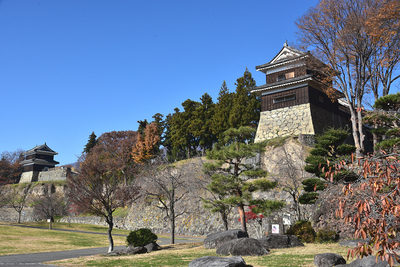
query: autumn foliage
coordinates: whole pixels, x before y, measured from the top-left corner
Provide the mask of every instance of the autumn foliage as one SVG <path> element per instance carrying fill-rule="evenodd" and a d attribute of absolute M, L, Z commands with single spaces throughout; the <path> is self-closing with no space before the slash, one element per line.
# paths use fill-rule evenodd
<path fill-rule="evenodd" d="M 253 212 L 253 208 L 254 210 L 256 207 L 255 205 L 251 205 L 250 207 L 249 205 L 250 211 L 246 212 L 245 213 L 245 218 L 246 222 L 253 221 L 258 221 L 263 219 L 264 217 L 264 215 L 262 214 L 257 214 Z M 240 221 L 241 221 L 241 218 L 237 219 Z"/>
<path fill-rule="evenodd" d="M 145 128 L 143 136 L 140 134 L 137 135 L 136 145 L 132 148 L 132 157 L 134 161 L 138 163 L 142 163 L 148 160 L 153 157 L 154 157 L 155 153 L 156 144 L 158 144 L 160 140 L 160 136 L 158 134 L 159 129 L 158 128 L 156 123 L 149 123 Z"/>
<path fill-rule="evenodd" d="M 394 260 L 399 258 L 394 250 L 399 248 L 399 239 L 397 234 L 400 229 L 400 154 L 394 153 L 389 155 L 383 152 L 381 155 L 367 158 L 362 163 L 359 168 L 359 178 L 357 182 L 353 184 L 348 184 L 343 187 L 343 192 L 344 196 L 339 203 L 339 208 L 335 214 L 339 217 L 344 218 L 346 223 L 352 223 L 355 227 L 355 237 L 365 239 L 370 237 L 370 241 L 366 243 L 359 243 L 359 246 L 349 251 L 348 256 L 359 256 L 361 257 L 369 255 L 376 251 L 376 256 L 387 261 L 393 266 Z M 352 195 L 363 193 L 363 199 L 350 205 Z M 354 168 L 351 166 L 343 166 L 338 165 L 339 168 Z M 392 258 L 389 254 L 393 255 Z"/>

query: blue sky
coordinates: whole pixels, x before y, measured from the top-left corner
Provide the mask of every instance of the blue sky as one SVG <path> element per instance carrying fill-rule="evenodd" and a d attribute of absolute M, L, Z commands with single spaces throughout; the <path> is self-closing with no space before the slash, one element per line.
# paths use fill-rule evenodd
<path fill-rule="evenodd" d="M 311 7 L 317 5 L 317 0 L 257 1 L 214 0 L 186 1 L 148 0 L 136 1 L 70 0 L 66 1 L 42 0 L 0 0 L 0 83 L 1 89 L 0 102 L 1 112 L 0 151 L 27 150 L 45 142 L 59 154 L 54 158 L 62 164 L 75 162 L 93 130 L 98 137 L 104 132 L 124 130 L 137 130 L 137 121 L 151 118 L 156 113 L 167 115 L 187 99 L 198 101 L 206 91 L 216 101 L 221 84 L 225 80 L 230 91 L 235 91 L 235 80 L 242 76 L 247 66 L 259 86 L 265 83 L 265 74 L 255 71 L 255 66 L 267 63 L 278 53 L 287 39 L 290 45 L 296 43 L 294 21 Z"/>

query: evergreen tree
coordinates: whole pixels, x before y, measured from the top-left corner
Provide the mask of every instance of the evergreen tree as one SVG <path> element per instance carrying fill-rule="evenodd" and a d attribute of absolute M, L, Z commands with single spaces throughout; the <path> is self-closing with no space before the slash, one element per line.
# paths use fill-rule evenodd
<path fill-rule="evenodd" d="M 174 158 L 173 153 L 172 154 L 173 149 L 172 140 L 171 141 L 172 136 L 171 123 L 173 115 L 172 114 L 168 114 L 165 119 L 163 123 L 164 129 L 164 131 L 161 142 L 162 145 L 166 151 L 166 154 L 169 161 L 173 162 Z"/>
<path fill-rule="evenodd" d="M 244 208 L 245 206 L 254 205 L 258 207 L 258 212 L 262 211 L 267 212 L 283 207 L 285 204 L 281 201 L 258 199 L 253 199 L 252 192 L 269 190 L 277 186 L 277 182 L 269 181 L 266 177 L 267 173 L 256 165 L 246 163 L 246 159 L 256 156 L 256 153 L 265 151 L 265 144 L 261 143 L 252 143 L 251 139 L 255 131 L 252 127 L 241 127 L 238 129 L 231 128 L 224 133 L 224 138 L 221 142 L 216 144 L 212 150 L 207 151 L 206 158 L 210 160 L 203 165 L 205 171 L 213 173 L 211 177 L 211 183 L 207 186 L 210 191 L 223 198 L 212 201 L 218 206 L 230 205 L 238 208 L 242 226 L 242 230 L 247 232 Z"/>
<path fill-rule="evenodd" d="M 230 128 L 229 120 L 229 116 L 232 108 L 234 93 L 230 93 L 224 80 L 219 92 L 218 99 L 217 97 L 218 102 L 215 106 L 214 110 L 214 114 L 212 120 L 212 133 L 216 136 L 218 140 L 223 138 L 223 133 Z"/>
<path fill-rule="evenodd" d="M 198 140 L 200 146 L 202 150 L 202 156 L 204 156 L 206 149 L 211 149 L 213 144 L 216 140 L 215 136 L 211 130 L 212 126 L 212 120 L 214 113 L 214 109 L 215 105 L 212 100 L 211 96 L 206 93 L 200 98 L 201 102 L 200 104 L 195 110 L 193 115 L 193 119 L 191 120 L 190 129 L 189 129 Z"/>
<path fill-rule="evenodd" d="M 94 132 L 91 133 L 89 137 L 88 142 L 85 146 L 84 149 L 84 153 L 89 153 L 92 148 L 97 144 L 97 137 Z"/>
<path fill-rule="evenodd" d="M 236 90 L 235 94 L 233 98 L 233 103 L 229 118 L 230 128 L 238 128 L 242 126 L 250 126 L 256 129 L 258 124 L 260 115 L 261 105 L 260 97 L 255 94 L 251 93 L 251 91 L 256 85 L 256 83 L 248 69 L 246 69 L 243 76 L 237 79 L 236 86 Z"/>
<path fill-rule="evenodd" d="M 144 138 L 144 133 L 146 126 L 149 124 L 146 118 L 145 120 L 141 120 L 137 121 L 139 125 L 138 127 L 138 131 Z"/>
<path fill-rule="evenodd" d="M 400 107 L 400 93 L 383 96 L 379 98 L 375 101 L 374 106 L 375 110 L 368 112 L 366 116 L 362 119 L 364 123 L 368 123 L 374 126 L 374 128 L 372 131 L 374 135 L 374 150 L 383 149 L 386 151 L 390 151 L 400 145 L 400 130 L 399 126 L 400 120 L 400 115 L 398 110 Z"/>
<path fill-rule="evenodd" d="M 343 170 L 337 170 L 333 176 L 331 177 L 325 177 L 325 172 L 329 170 L 329 168 L 334 169 L 337 162 L 342 160 L 349 161 L 351 160 L 350 155 L 356 150 L 355 146 L 343 143 L 349 135 L 348 129 L 340 129 L 328 128 L 322 135 L 316 136 L 316 143 L 314 148 L 310 151 L 310 155 L 304 160 L 307 164 L 304 168 L 307 172 L 312 173 L 319 178 L 313 178 L 305 179 L 302 183 L 305 187 L 304 189 L 306 192 L 300 196 L 299 201 L 302 204 L 313 204 L 317 199 L 319 194 L 315 191 L 325 190 L 327 182 L 326 178 L 331 182 L 344 181 L 349 182 L 354 181 L 358 176 L 353 172 L 342 169 Z"/>
<path fill-rule="evenodd" d="M 171 120 L 171 139 L 174 153 L 183 148 L 186 152 L 186 158 L 190 158 L 193 154 L 195 150 L 198 145 L 198 141 L 192 132 L 190 127 L 192 120 L 194 120 L 195 111 L 199 105 L 199 103 L 192 100 L 188 99 L 182 103 L 184 110 L 183 112 L 179 112 L 179 109 L 177 109 Z"/>

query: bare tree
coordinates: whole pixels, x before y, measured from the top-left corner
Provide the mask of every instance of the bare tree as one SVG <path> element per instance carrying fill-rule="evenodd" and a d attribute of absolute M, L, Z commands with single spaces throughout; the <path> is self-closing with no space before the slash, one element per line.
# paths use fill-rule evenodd
<path fill-rule="evenodd" d="M 44 195 L 35 197 L 32 202 L 34 209 L 34 213 L 49 220 L 49 229 L 52 229 L 52 224 L 54 216 L 59 215 L 66 215 L 66 206 L 64 200 L 64 196 L 59 193 L 52 193 L 51 191 L 47 191 Z"/>
<path fill-rule="evenodd" d="M 321 0 L 318 4 L 297 20 L 296 24 L 299 28 L 300 41 L 305 47 L 313 49 L 313 54 L 327 65 L 324 71 L 326 75 L 322 81 L 327 87 L 327 92 L 333 92 L 335 87 L 344 94 L 351 115 L 352 131 L 358 157 L 364 153 L 364 138 L 362 118 L 363 112 L 362 100 L 370 86 L 370 82 L 377 81 L 372 75 L 377 73 L 373 66 L 374 65 L 390 62 L 394 65 L 383 64 L 390 73 L 399 62 L 397 53 L 387 52 L 379 52 L 384 46 L 379 36 L 385 36 L 387 33 L 379 14 L 384 14 L 383 10 L 387 9 L 387 5 L 399 1 L 373 0 Z M 394 29 L 393 38 L 386 40 L 385 49 L 391 50 L 389 40 L 395 40 L 398 33 L 398 27 Z M 393 15 L 393 21 L 398 21 L 399 11 Z M 399 10 L 398 4 L 394 6 Z"/>
<path fill-rule="evenodd" d="M 80 167 L 80 172 L 78 176 L 70 176 L 67 181 L 68 187 L 68 203 L 74 207 L 74 211 L 79 212 L 87 212 L 99 216 L 104 217 L 108 225 L 109 252 L 113 251 L 114 247 L 113 239 L 111 234 L 114 224 L 113 213 L 117 208 L 126 206 L 134 201 L 140 196 L 139 192 L 139 188 L 136 184 L 135 176 L 138 170 L 136 165 L 131 158 L 131 150 L 136 140 L 137 133 L 132 131 L 127 131 L 123 132 L 112 132 L 103 134 L 99 137 L 96 145 L 91 149 L 89 153 L 82 155 Z"/>
<path fill-rule="evenodd" d="M 219 213 L 220 216 L 224 225 L 225 230 L 229 230 L 228 217 L 229 215 L 232 211 L 232 206 L 223 203 L 224 196 L 214 193 L 209 190 L 205 187 L 205 191 L 206 189 L 209 194 L 209 197 L 201 198 L 204 204 L 204 208 L 209 209 L 210 209 L 211 212 L 215 213 Z"/>
<path fill-rule="evenodd" d="M 165 219 L 169 221 L 170 225 L 171 234 L 170 236 L 171 244 L 175 244 L 175 222 L 176 218 L 185 214 L 192 212 L 187 200 L 196 198 L 195 190 L 201 187 L 201 177 L 202 173 L 201 168 L 202 164 L 199 159 L 194 159 L 187 161 L 180 162 L 172 164 L 166 158 L 161 156 L 154 160 L 148 165 L 140 178 L 140 185 L 145 195 L 153 200 L 153 205 L 163 211 L 165 215 Z"/>
<path fill-rule="evenodd" d="M 277 157 L 272 162 L 272 171 L 271 175 L 272 179 L 278 182 L 278 187 L 283 191 L 289 194 L 293 203 L 292 209 L 288 212 L 295 216 L 298 221 L 305 219 L 304 216 L 304 212 L 300 204 L 299 200 L 303 186 L 302 182 L 311 175 L 304 170 L 306 154 L 304 147 L 300 145 L 291 145 L 288 143 L 280 147 L 274 149 L 274 153 Z"/>
<path fill-rule="evenodd" d="M 29 185 L 15 186 L 10 187 L 11 191 L 5 197 L 5 203 L 9 204 L 18 214 L 18 221 L 16 222 L 20 223 L 21 221 L 21 214 L 24 208 L 28 206 L 28 201 L 31 191 L 31 184 L 27 184 Z"/>

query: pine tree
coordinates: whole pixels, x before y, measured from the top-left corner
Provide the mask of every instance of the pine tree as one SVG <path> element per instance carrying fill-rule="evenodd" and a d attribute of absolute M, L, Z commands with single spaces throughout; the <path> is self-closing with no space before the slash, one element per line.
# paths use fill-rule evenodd
<path fill-rule="evenodd" d="M 331 177 L 325 177 L 325 173 L 331 168 L 335 169 L 335 164 L 341 160 L 349 161 L 351 160 L 350 155 L 356 150 L 355 146 L 343 143 L 349 135 L 348 129 L 339 129 L 329 128 L 321 135 L 316 137 L 316 143 L 314 148 L 310 151 L 310 155 L 304 161 L 308 164 L 303 168 L 308 172 L 313 174 L 318 178 L 313 178 L 305 179 L 302 183 L 305 187 L 304 189 L 306 192 L 300 196 L 299 201 L 302 204 L 313 204 L 317 199 L 319 194 L 317 191 L 325 190 L 327 182 L 326 178 L 331 182 L 344 181 L 349 182 L 353 181 L 358 177 L 355 173 L 343 169 L 341 170 L 337 170 L 335 174 Z"/>
<path fill-rule="evenodd" d="M 255 205 L 259 208 L 258 212 L 261 210 L 268 212 L 283 207 L 285 204 L 281 201 L 258 199 L 253 199 L 252 192 L 269 190 L 277 186 L 277 182 L 269 181 L 266 177 L 267 173 L 259 167 L 253 164 L 246 163 L 246 159 L 253 157 L 258 153 L 265 151 L 265 144 L 261 143 L 254 143 L 250 141 L 254 134 L 255 130 L 250 127 L 241 127 L 238 129 L 231 128 L 224 133 L 224 138 L 221 143 L 216 144 L 212 150 L 207 151 L 206 158 L 212 160 L 203 164 L 205 171 L 212 173 L 211 179 L 211 183 L 207 186 L 210 191 L 222 197 L 222 199 L 216 199 L 213 201 L 215 205 L 228 205 L 238 207 L 238 211 L 241 219 L 242 230 L 247 232 L 244 208 L 244 206 Z"/>
<path fill-rule="evenodd" d="M 88 143 L 85 145 L 84 150 L 83 152 L 85 153 L 89 153 L 92 148 L 97 144 L 97 137 L 93 131 L 92 133 L 89 137 Z"/>
<path fill-rule="evenodd" d="M 383 149 L 386 151 L 390 151 L 400 145 L 400 130 L 399 126 L 400 122 L 400 115 L 398 110 L 400 106 L 400 93 L 383 96 L 379 98 L 375 101 L 374 106 L 375 110 L 368 112 L 366 116 L 362 119 L 364 123 L 368 123 L 374 126 L 372 132 L 374 135 L 374 150 Z"/>

